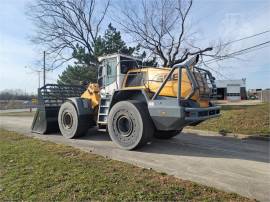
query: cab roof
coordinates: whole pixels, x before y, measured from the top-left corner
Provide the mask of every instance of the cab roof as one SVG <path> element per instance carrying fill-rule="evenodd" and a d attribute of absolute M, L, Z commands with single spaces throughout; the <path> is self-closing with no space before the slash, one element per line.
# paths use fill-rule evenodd
<path fill-rule="evenodd" d="M 137 60 L 142 61 L 142 59 L 137 57 L 132 56 L 120 53 L 113 53 L 115 54 L 110 54 L 99 57 L 98 56 L 98 61 L 101 62 L 102 60 L 111 58 L 116 57 L 120 57 L 120 56 L 128 58 L 133 60 Z"/>

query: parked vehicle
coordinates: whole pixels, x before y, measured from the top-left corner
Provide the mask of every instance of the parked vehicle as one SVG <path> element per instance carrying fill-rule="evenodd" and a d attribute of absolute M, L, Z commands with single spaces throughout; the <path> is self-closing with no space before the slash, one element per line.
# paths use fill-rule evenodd
<path fill-rule="evenodd" d="M 111 138 L 117 145 L 124 149 L 131 150 L 146 144 L 153 136 L 158 138 L 167 139 L 179 134 L 184 127 L 190 125 L 195 125 L 203 121 L 220 115 L 220 108 L 211 103 L 210 98 L 216 93 L 216 89 L 214 79 L 210 72 L 195 66 L 198 60 L 198 55 L 181 64 L 177 64 L 170 68 L 142 67 L 142 61 L 137 58 L 120 54 L 115 54 L 99 58 L 100 64 L 98 71 L 98 79 L 97 83 L 91 83 L 87 88 L 80 86 L 48 84 L 39 89 L 39 93 L 38 98 L 39 106 L 32 124 L 32 131 L 43 134 L 49 133 L 60 129 L 63 136 L 67 138 L 75 138 L 86 134 L 89 128 L 97 126 L 99 130 L 104 130 L 108 131 Z"/>

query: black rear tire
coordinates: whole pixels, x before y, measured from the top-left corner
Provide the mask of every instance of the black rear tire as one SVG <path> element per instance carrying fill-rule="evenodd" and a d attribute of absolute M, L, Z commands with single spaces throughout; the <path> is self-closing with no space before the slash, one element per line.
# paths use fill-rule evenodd
<path fill-rule="evenodd" d="M 76 108 L 71 102 L 67 101 L 61 105 L 58 115 L 58 123 L 61 134 L 65 137 L 69 139 L 82 136 L 85 135 L 90 127 L 90 123 L 89 116 L 79 116 L 77 112 Z"/>
<path fill-rule="evenodd" d="M 108 128 L 109 134 L 112 140 L 120 147 L 127 150 L 131 150 L 142 146 L 146 144 L 150 140 L 153 135 L 154 129 L 147 107 L 144 103 L 136 101 L 122 101 L 115 104 L 110 111 L 108 119 Z"/>
<path fill-rule="evenodd" d="M 154 137 L 158 139 L 169 139 L 173 137 L 174 137 L 180 133 L 181 133 L 182 129 L 180 130 L 164 131 L 157 131 L 154 133 Z"/>

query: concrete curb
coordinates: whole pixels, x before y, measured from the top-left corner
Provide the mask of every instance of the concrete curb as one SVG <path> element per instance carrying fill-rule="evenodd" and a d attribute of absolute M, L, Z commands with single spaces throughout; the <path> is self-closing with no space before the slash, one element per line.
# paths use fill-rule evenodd
<path fill-rule="evenodd" d="M 253 135 L 251 135 L 246 138 L 251 139 L 266 141 L 270 141 L 270 137 L 268 136 L 269 137 L 265 136 Z"/>
<path fill-rule="evenodd" d="M 225 135 L 219 133 L 214 131 L 202 130 L 200 130 L 187 128 L 182 130 L 184 131 L 182 132 L 191 133 L 195 133 L 208 135 L 217 136 L 227 137 L 239 139 L 251 139 L 265 141 L 270 141 L 270 136 L 261 136 L 257 134 L 249 135 L 234 133 L 228 133 Z"/>

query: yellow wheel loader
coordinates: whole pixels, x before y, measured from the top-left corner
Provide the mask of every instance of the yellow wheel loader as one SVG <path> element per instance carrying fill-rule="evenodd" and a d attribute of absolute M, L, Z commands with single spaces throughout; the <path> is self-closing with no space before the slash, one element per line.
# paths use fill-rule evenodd
<path fill-rule="evenodd" d="M 195 125 L 203 121 L 220 115 L 220 107 L 213 105 L 209 100 L 215 95 L 216 89 L 214 78 L 209 71 L 199 68 L 195 66 L 198 61 L 199 56 L 194 57 L 181 64 L 177 64 L 170 68 L 142 67 L 142 61 L 137 58 L 120 54 L 114 54 L 99 58 L 100 64 L 98 71 L 98 80 L 96 84 L 91 84 L 87 87 L 82 86 L 47 84 L 38 90 L 38 98 L 39 106 L 34 118 L 32 126 L 32 132 L 44 134 L 60 130 L 61 134 L 67 138 L 75 138 L 86 134 L 89 128 L 96 127 L 100 130 L 108 131 L 111 138 L 119 147 L 127 150 L 131 150 L 146 144 L 153 136 L 163 139 L 167 139 L 179 134 L 184 127 L 190 125 Z"/>

